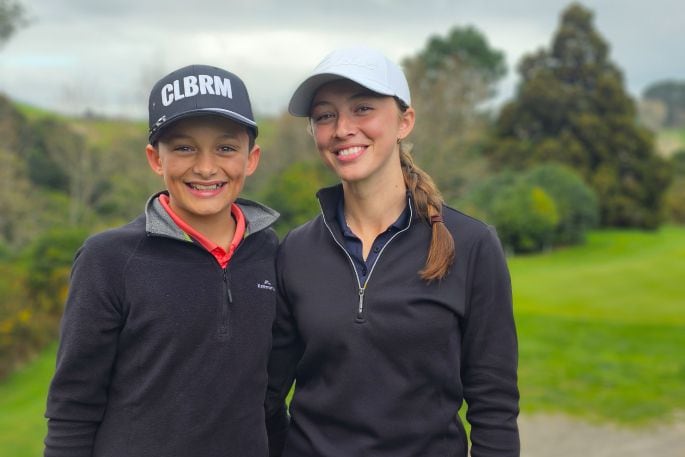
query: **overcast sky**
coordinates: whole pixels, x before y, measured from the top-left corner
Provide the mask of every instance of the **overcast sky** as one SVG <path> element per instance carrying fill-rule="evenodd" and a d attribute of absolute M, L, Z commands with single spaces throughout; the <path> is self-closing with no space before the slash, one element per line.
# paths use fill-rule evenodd
<path fill-rule="evenodd" d="M 518 78 L 515 67 L 523 55 L 548 46 L 557 28 L 561 11 L 571 2 L 560 0 L 341 0 L 334 2 L 309 0 L 150 0 L 22 0 L 32 21 L 0 49 L 0 90 L 14 99 L 62 112 L 79 113 L 88 108 L 105 115 L 147 117 L 147 96 L 153 83 L 167 72 L 188 64 L 199 63 L 221 66 L 242 76 L 248 87 L 256 113 L 273 114 L 284 110 L 292 90 L 329 50 L 349 44 L 366 44 L 377 48 L 396 61 L 421 51 L 430 35 L 445 35 L 451 27 L 473 25 L 484 34 L 493 48 L 505 52 L 509 72 L 499 87 L 498 101 L 511 97 Z M 648 84 L 665 79 L 685 80 L 685 1 L 679 0 L 586 0 L 581 3 L 595 13 L 595 26 L 611 46 L 611 59 L 624 71 L 628 92 L 637 97 Z"/>

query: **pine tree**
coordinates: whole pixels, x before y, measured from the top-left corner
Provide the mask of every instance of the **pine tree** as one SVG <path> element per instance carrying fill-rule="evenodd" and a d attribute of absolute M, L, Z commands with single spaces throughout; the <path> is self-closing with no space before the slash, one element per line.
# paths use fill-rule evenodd
<path fill-rule="evenodd" d="M 488 170 L 487 161 L 477 152 L 478 144 L 486 130 L 486 119 L 482 107 L 494 94 L 494 86 L 506 73 L 504 54 L 490 46 L 485 36 L 476 27 L 452 27 L 444 36 L 432 36 L 421 51 L 415 55 L 404 59 L 403 64 L 411 90 L 413 107 L 416 111 L 416 124 L 409 139 L 415 146 L 413 152 L 419 165 L 427 171 L 437 183 L 448 202 L 462 194 L 473 183 L 479 181 Z"/>
<path fill-rule="evenodd" d="M 598 194 L 602 224 L 606 226 L 624 226 L 654 228 L 661 222 L 661 199 L 670 179 L 667 163 L 656 155 L 652 132 L 638 125 L 635 103 L 625 90 L 621 71 L 609 58 L 609 46 L 593 26 L 593 13 L 577 3 L 573 3 L 562 13 L 560 25 L 549 48 L 524 57 L 518 67 L 521 78 L 515 98 L 503 107 L 496 122 L 493 141 L 487 151 L 495 167 L 523 169 L 542 162 L 561 162 L 574 168 Z"/>

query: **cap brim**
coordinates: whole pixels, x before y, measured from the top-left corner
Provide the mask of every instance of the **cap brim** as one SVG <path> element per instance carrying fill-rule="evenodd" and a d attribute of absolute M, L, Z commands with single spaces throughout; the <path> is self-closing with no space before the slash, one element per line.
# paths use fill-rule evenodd
<path fill-rule="evenodd" d="M 226 118 L 244 126 L 252 130 L 256 139 L 258 132 L 258 128 L 255 122 L 237 113 L 231 111 L 213 108 L 203 108 L 184 112 L 178 115 L 168 119 L 159 127 L 149 134 L 149 143 L 152 144 L 157 141 L 166 129 L 174 123 L 180 120 L 194 117 L 207 116 L 217 116 Z"/>
<path fill-rule="evenodd" d="M 333 73 L 319 73 L 311 76 L 301 83 L 294 92 L 290 100 L 288 107 L 289 113 L 295 116 L 302 117 L 309 117 L 311 105 L 314 97 L 319 88 L 325 84 L 336 80 L 345 79 L 352 81 L 374 92 L 384 95 L 393 96 L 393 91 L 381 84 L 372 81 L 357 79 L 348 75 Z"/>

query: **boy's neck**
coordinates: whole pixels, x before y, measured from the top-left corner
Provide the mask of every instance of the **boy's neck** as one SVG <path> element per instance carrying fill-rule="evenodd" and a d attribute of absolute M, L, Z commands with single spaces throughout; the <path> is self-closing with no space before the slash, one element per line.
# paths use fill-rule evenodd
<path fill-rule="evenodd" d="M 182 211 L 175 208 L 169 196 L 161 194 L 160 199 L 174 221 L 179 225 L 181 229 L 186 230 L 186 226 L 193 231 L 197 232 L 207 240 L 219 246 L 225 250 L 228 250 L 234 238 L 236 230 L 236 220 L 232 213 L 232 206 L 225 211 L 207 216 L 197 215 Z"/>
<path fill-rule="evenodd" d="M 225 214 L 215 215 L 211 217 L 212 221 L 207 218 L 198 218 L 192 222 L 188 222 L 192 227 L 206 238 L 224 249 L 228 250 L 234 238 L 236 227 L 236 222 L 231 213 Z"/>

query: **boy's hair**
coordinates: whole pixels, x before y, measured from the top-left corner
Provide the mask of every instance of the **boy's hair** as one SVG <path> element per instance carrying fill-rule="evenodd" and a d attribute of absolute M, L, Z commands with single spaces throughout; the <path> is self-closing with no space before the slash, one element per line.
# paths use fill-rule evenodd
<path fill-rule="evenodd" d="M 215 115 L 225 117 L 246 127 L 250 138 L 250 151 L 259 132 L 254 118 L 248 92 L 244 82 L 236 75 L 223 69 L 206 65 L 191 65 L 179 69 L 165 76 L 154 85 L 149 96 L 149 143 L 155 146 L 163 130 L 174 122 L 189 117 L 204 115 Z"/>

